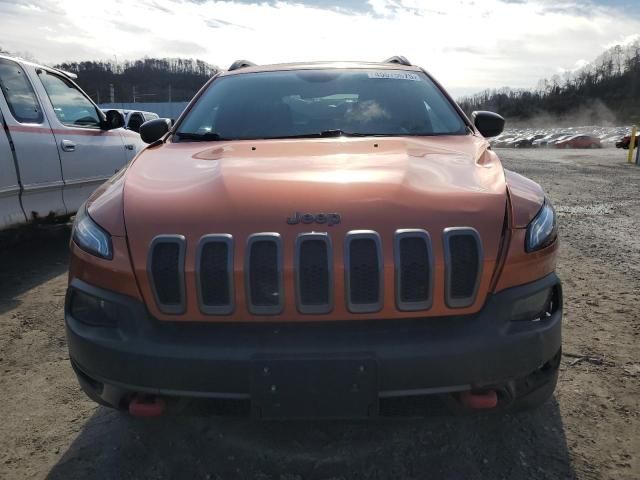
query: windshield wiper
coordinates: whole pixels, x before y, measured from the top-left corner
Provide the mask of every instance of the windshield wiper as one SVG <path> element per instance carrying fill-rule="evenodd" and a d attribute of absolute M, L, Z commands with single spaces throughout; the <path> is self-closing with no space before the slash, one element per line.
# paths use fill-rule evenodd
<path fill-rule="evenodd" d="M 199 133 L 181 132 L 177 132 L 176 135 L 181 139 L 200 141 L 218 141 L 229 140 L 213 132 Z"/>
<path fill-rule="evenodd" d="M 354 132 L 349 132 L 339 129 L 334 129 L 330 130 L 326 130 L 319 132 L 312 132 L 303 134 L 282 136 L 272 137 L 267 137 L 274 139 L 284 139 L 307 138 L 325 138 L 342 137 L 340 136 L 349 137 L 360 137 L 375 136 L 375 134 L 358 133 Z"/>
<path fill-rule="evenodd" d="M 362 136 L 366 136 L 368 135 L 359 133 L 351 132 L 347 132 L 343 130 L 339 129 L 334 129 L 330 130 L 327 130 L 320 132 L 319 136 L 322 137 L 335 137 L 346 136 L 351 137 Z"/>

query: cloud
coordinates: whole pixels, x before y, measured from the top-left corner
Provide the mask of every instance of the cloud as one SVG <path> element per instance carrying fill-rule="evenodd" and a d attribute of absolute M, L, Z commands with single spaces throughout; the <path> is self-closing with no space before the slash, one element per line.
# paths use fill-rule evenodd
<path fill-rule="evenodd" d="M 579 60 L 592 60 L 610 45 L 627 41 L 640 31 L 640 12 L 630 16 L 624 0 L 612 0 L 589 3 L 567 0 L 554 1 L 452 0 L 435 4 L 421 0 L 153 0 L 105 2 L 97 0 L 0 0 L 0 45 L 12 51 L 28 51 L 43 62 L 54 63 L 66 60 L 125 58 L 177 56 L 198 57 L 217 65 L 227 66 L 240 57 L 259 63 L 316 60 L 357 60 L 378 61 L 393 55 L 404 55 L 433 73 L 454 95 L 505 85 L 517 88 L 534 86 L 541 77 L 549 77 L 558 71 L 574 69 Z"/>
<path fill-rule="evenodd" d="M 367 1 L 355 0 L 292 0 L 288 1 L 278 0 L 235 0 L 236 3 L 257 7 L 265 5 L 272 6 L 277 6 L 278 4 L 285 3 L 318 9 L 333 10 L 345 13 L 359 14 L 366 13 L 374 13 L 373 9 Z M 188 2 L 203 5 L 209 3 L 213 3 L 213 0 L 185 0 Z"/>

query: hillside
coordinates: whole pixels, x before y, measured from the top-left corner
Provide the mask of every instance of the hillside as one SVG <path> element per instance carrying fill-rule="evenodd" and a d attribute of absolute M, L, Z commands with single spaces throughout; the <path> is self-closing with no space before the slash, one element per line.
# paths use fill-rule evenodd
<path fill-rule="evenodd" d="M 140 60 L 120 62 L 88 61 L 64 63 L 55 66 L 57 68 L 78 74 L 78 83 L 97 103 L 116 102 L 153 102 L 188 101 L 211 76 L 217 72 L 218 68 L 200 60 L 173 58 L 145 58 Z"/>
<path fill-rule="evenodd" d="M 581 124 L 604 124 L 640 122 L 640 39 L 625 46 L 616 46 L 606 51 L 591 63 L 577 70 L 540 81 L 536 89 L 530 90 L 515 90 L 507 88 L 485 91 L 472 96 L 459 99 L 459 103 L 467 113 L 477 110 L 489 110 L 498 112 L 514 124 L 525 123 L 531 126 Z"/>

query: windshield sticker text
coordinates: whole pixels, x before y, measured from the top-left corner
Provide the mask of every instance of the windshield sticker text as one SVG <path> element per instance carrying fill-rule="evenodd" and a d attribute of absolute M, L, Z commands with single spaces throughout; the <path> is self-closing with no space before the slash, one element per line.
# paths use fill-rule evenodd
<path fill-rule="evenodd" d="M 420 81 L 420 77 L 419 75 L 407 72 L 385 72 L 382 71 L 378 72 L 369 72 L 368 75 L 369 78 L 382 79 L 395 79 L 416 81 Z"/>

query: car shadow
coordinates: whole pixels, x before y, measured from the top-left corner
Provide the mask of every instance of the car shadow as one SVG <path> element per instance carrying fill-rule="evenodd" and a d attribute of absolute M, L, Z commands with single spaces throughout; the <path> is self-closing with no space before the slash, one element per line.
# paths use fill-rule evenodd
<path fill-rule="evenodd" d="M 370 421 L 270 422 L 247 419 L 191 415 L 169 416 L 152 419 L 133 418 L 123 413 L 100 407 L 49 474 L 48 479 L 91 478 L 148 478 L 265 479 L 421 479 L 425 478 L 460 479 L 570 479 L 576 477 L 571 463 L 558 404 L 555 399 L 536 410 L 515 415 L 434 416 L 418 418 L 384 418 Z"/>
<path fill-rule="evenodd" d="M 66 225 L 26 229 L 8 234 L 4 232 L 0 238 L 0 315 L 18 306 L 20 295 L 49 280 L 66 272 L 68 268 L 69 256 L 69 241 L 70 229 Z"/>

